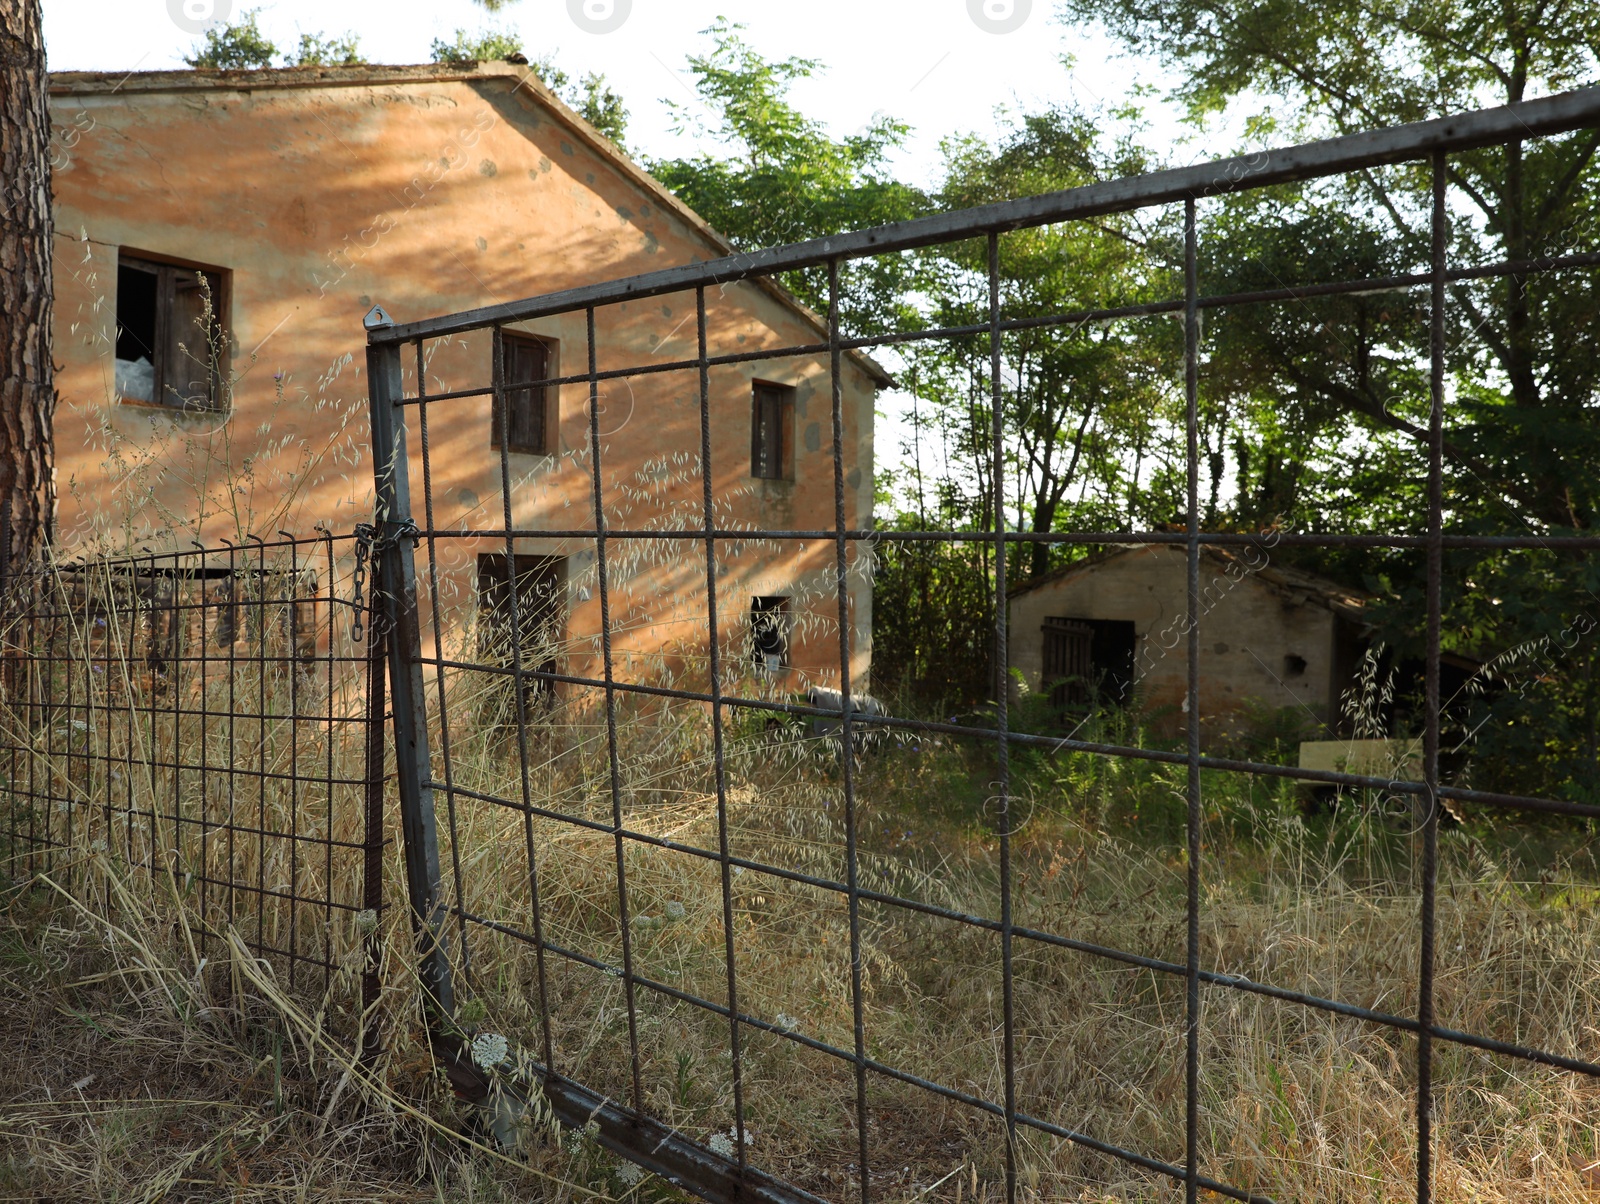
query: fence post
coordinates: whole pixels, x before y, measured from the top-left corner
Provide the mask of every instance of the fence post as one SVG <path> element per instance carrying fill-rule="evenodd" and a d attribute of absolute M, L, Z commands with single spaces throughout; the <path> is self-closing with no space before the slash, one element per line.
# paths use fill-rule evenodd
<path fill-rule="evenodd" d="M 366 722 L 366 790 L 363 835 L 364 850 L 362 914 L 371 927 L 364 926 L 363 944 L 364 964 L 361 992 L 362 1026 L 361 1047 L 363 1061 L 370 1064 L 376 1057 L 381 1036 L 379 1015 L 376 1006 L 380 992 L 381 937 L 378 922 L 381 914 L 384 830 L 383 809 L 385 746 L 383 731 L 386 705 L 384 659 L 387 653 L 386 623 L 379 619 L 368 626 Z"/>
<path fill-rule="evenodd" d="M 418 939 L 419 973 L 430 1030 L 453 1018 L 454 1007 L 451 969 L 444 943 L 446 910 L 440 869 L 422 672 L 413 535 L 416 529 L 411 513 L 405 427 L 401 407 L 401 353 L 399 344 L 373 344 L 367 350 L 371 444 L 374 465 L 376 538 L 373 547 L 379 612 L 374 618 L 387 635 L 390 691 L 394 725 L 398 789 L 409 898 Z M 363 319 L 368 332 L 392 326 L 392 319 L 377 305 Z"/>

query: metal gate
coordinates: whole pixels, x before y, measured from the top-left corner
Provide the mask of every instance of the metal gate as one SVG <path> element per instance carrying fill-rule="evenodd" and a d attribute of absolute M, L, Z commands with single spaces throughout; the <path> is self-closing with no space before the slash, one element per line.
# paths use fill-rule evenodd
<path fill-rule="evenodd" d="M 1600 818 L 1598 807 L 1440 783 L 1440 578 L 1447 548 L 1549 548 L 1540 534 L 1450 532 L 1443 509 L 1446 293 L 1452 282 L 1596 266 L 1596 253 L 1454 267 L 1449 258 L 1451 156 L 1600 123 L 1600 89 L 1106 183 L 673 268 L 420 321 L 395 322 L 378 307 L 367 318 L 369 385 L 379 507 L 377 556 L 387 614 L 406 862 L 432 1033 L 440 1056 L 489 1080 L 534 1082 L 560 1118 L 631 1161 L 712 1200 L 882 1199 L 894 1195 L 895 1129 L 926 1112 L 988 1144 L 1009 1202 L 1026 1189 L 1028 1151 L 1068 1143 L 1101 1162 L 1243 1201 L 1273 1199 L 1272 1181 L 1239 1182 L 1205 1160 L 1206 1107 L 1199 1088 L 1206 1007 L 1247 994 L 1334 1021 L 1386 1027 L 1414 1038 L 1416 1194 L 1429 1199 L 1441 1045 L 1597 1077 L 1594 1059 L 1443 1026 L 1436 1015 L 1436 897 L 1440 800 L 1468 808 Z M 1006 665 L 1008 558 L 1034 540 L 1077 545 L 1173 545 L 1187 552 L 1186 751 L 1014 732 L 1005 690 L 982 723 L 917 721 L 855 705 L 869 544 L 898 538 L 982 542 L 991 550 L 997 664 Z M 1212 310 L 1374 291 L 1426 289 L 1431 323 L 1431 417 L 1413 433 L 1429 484 L 1417 532 L 1393 537 L 1202 531 L 1197 416 L 1202 315 Z M 1201 549 L 1295 545 L 1420 548 L 1427 562 L 1424 745 L 1418 780 L 1316 770 L 1202 752 Z M 1404 1014 L 1208 968 L 1203 954 L 1205 773 L 1226 773 L 1382 792 L 1416 800 L 1420 821 L 1415 1009 Z M 1182 320 L 1187 421 L 1187 530 L 1027 532 L 1006 528 L 1000 409 L 1002 340 L 1024 328 L 1163 316 Z M 1039 917 L 1015 879 L 1018 813 L 1009 760 L 1020 749 L 1171 766 L 1186 809 L 1185 838 L 1171 853 L 1186 896 L 1180 957 L 1108 945 Z M 959 338 L 989 346 L 997 520 L 991 532 L 875 532 L 856 503 L 851 356 L 871 347 Z M 1389 278 L 1314 282 L 1237 295 L 1206 294 L 1198 269 L 1197 207 L 1209 197 L 1412 162 L 1432 172 L 1431 255 L 1425 269 Z M 1025 962 L 1070 955 L 1085 967 L 1118 967 L 1171 994 L 1182 1019 L 1170 1074 L 1185 1103 L 1183 1129 L 1141 1149 L 1103 1138 L 1103 1118 L 1074 1119 L 1072 1092 L 1023 1087 L 1018 1050 L 1043 1057 L 1014 1006 Z M 863 867 L 857 737 L 866 728 L 917 740 L 980 743 L 992 751 L 997 876 L 992 905 L 960 909 Z M 1030 318 L 1008 317 L 1001 302 L 998 247 L 1009 231 L 1170 205 L 1184 213 L 1184 294 L 1156 302 Z M 992 1077 L 940 1082 L 901 1054 L 880 1054 L 867 931 L 884 917 L 919 926 L 931 951 L 967 932 L 992 942 L 993 960 L 961 971 L 992 986 Z M 987 241 L 989 297 L 985 324 L 858 339 L 840 332 L 841 270 L 855 261 L 968 239 Z M 821 828 L 755 840 L 761 807 L 729 767 L 754 725 L 800 719 L 839 725 Z M 773 968 L 746 948 L 765 916 L 766 894 L 788 891 L 837 921 L 837 969 L 805 1001 L 837 1020 L 811 1025 L 775 1007 Z M 783 1059 L 826 1086 L 784 1132 L 810 1127 L 814 1162 L 836 1168 L 806 1189 L 759 1168 L 776 1154 L 782 1107 L 761 1092 Z M 774 303 L 770 281 L 799 270 L 826 274 L 830 306 L 809 338 L 756 338 L 744 317 Z M 546 604 L 521 596 L 519 556 L 558 566 L 569 611 L 593 616 L 554 653 L 533 648 L 525 626 Z M 809 479 L 783 482 L 789 449 L 762 436 L 786 404 L 805 405 L 807 381 L 817 386 Z M 466 580 L 481 556 L 500 556 L 502 645 L 484 644 Z M 788 662 L 823 650 L 842 702 L 833 710 L 786 691 Z M 826 586 L 779 596 L 760 567 L 781 556 L 813 556 Z M 622 421 L 645 425 L 657 456 L 626 480 L 610 456 Z M 476 405 L 499 426 L 493 439 L 431 443 L 455 414 Z M 750 617 L 781 612 L 792 635 L 749 658 Z M 756 381 L 750 471 L 727 408 Z M 494 498 L 454 481 L 465 454 L 498 475 Z M 832 518 L 807 525 L 783 520 L 821 493 Z M 718 1054 L 713 1086 L 698 1078 L 705 1047 Z M 1592 554 L 1600 540 L 1574 536 L 1559 551 Z M 740 517 L 735 497 L 760 500 L 759 522 Z M 690 793 L 705 804 L 691 816 L 674 800 Z M 512 362 L 548 364 L 534 382 Z"/>
<path fill-rule="evenodd" d="M 9 876 L 51 875 L 58 886 L 80 892 L 109 918 L 123 906 L 110 881 L 123 873 L 132 898 L 192 934 L 200 969 L 233 939 L 272 967 L 288 987 L 342 999 L 346 987 L 368 1007 L 377 999 L 376 923 L 382 904 L 382 698 L 372 712 L 365 651 L 350 644 L 351 590 L 345 574 L 353 539 L 324 533 L 139 554 L 50 561 L 0 585 L 10 610 L 0 639 L 0 830 Z M 103 858 L 116 874 L 90 872 L 94 858 Z"/>

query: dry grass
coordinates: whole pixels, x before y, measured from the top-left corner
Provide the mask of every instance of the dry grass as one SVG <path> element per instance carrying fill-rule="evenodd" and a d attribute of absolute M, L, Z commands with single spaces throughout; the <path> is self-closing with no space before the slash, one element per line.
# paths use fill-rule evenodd
<path fill-rule="evenodd" d="M 321 999 L 288 997 L 267 964 L 249 955 L 237 933 L 218 933 L 229 949 L 194 974 L 181 914 L 176 927 L 163 922 L 130 891 L 118 871 L 103 858 L 76 868 L 115 896 L 118 921 L 108 924 L 44 876 L 4 891 L 0 934 L 0 1029 L 10 1072 L 0 1093 L 0 1199 L 52 1201 L 484 1201 L 541 1200 L 565 1202 L 623 1200 L 616 1161 L 584 1140 L 533 1129 L 516 1159 L 501 1154 L 451 1099 L 440 1075 L 419 1052 L 418 1034 L 396 1031 L 387 1050 L 369 1066 L 353 1059 L 349 1029 L 335 1015 L 339 990 Z"/>
<path fill-rule="evenodd" d="M 536 1127 L 513 1157 L 461 1137 L 466 1114 L 429 1061 L 415 1011 L 402 909 L 390 910 L 383 934 L 385 1052 L 368 1073 L 351 1061 L 362 941 L 353 913 L 294 918 L 284 901 L 200 890 L 167 874 L 165 848 L 198 865 L 200 833 L 172 827 L 168 812 L 359 842 L 361 790 L 236 777 L 240 766 L 361 776 L 358 725 L 248 719 L 201 752 L 193 718 L 165 714 L 173 694 L 286 713 L 304 685 L 272 662 L 159 682 L 142 674 L 137 641 L 119 645 L 86 626 L 59 635 L 100 660 L 62 667 L 114 723 L 5 712 L 8 782 L 69 803 L 66 812 L 14 800 L 21 835 L 48 821 L 65 848 L 7 900 L 4 1024 L 18 1070 L 3 1094 L 4 1184 L 15 1197 L 68 1199 L 582 1199 L 662 1195 L 661 1184 L 623 1185 L 615 1160 Z M 1418 896 L 1407 818 L 1360 799 L 1319 817 L 1273 786 L 1207 778 L 1202 957 L 1209 967 L 1404 1016 L 1415 1012 Z M 1207 988 L 1201 1054 L 1201 1149 L 1207 1174 L 1288 1200 L 1397 1201 L 1413 1198 L 1415 1044 L 1403 1033 L 1245 994 Z M 438 795 L 447 880 L 467 911 L 524 931 L 532 927 L 528 849 L 532 848 L 547 940 L 610 967 L 622 964 L 608 743 L 597 699 L 574 692 L 537 717 L 524 763 L 497 680 L 461 673 L 449 680 L 454 784 L 514 805 Z M 1600 1061 L 1600 873 L 1587 827 L 1501 818 L 1447 829 L 1440 854 L 1438 1007 L 1442 1024 Z M 1017 923 L 1155 958 L 1183 960 L 1181 780 L 1164 766 L 1024 755 L 1015 764 L 1014 901 Z M 1015 958 L 1016 1087 L 1023 1111 L 1175 1163 L 1184 1151 L 1183 980 L 1022 940 Z M 993 932 L 867 902 L 861 906 L 863 1009 L 868 1054 L 879 1061 L 990 1100 L 1003 1097 L 1000 946 Z M 1435 1198 L 1451 1201 L 1591 1200 L 1599 1118 L 1595 1085 L 1577 1075 L 1439 1045 Z M 989 749 L 930 737 L 889 745 L 861 758 L 856 786 L 861 886 L 981 917 L 998 915 L 999 862 Z M 474 924 L 457 970 L 462 1022 L 539 1054 L 547 1014 L 558 1070 L 628 1103 L 632 1098 L 628 1013 L 620 978 L 551 952 L 541 981 L 532 947 Z M 848 912 L 840 893 L 749 869 L 730 880 L 740 1011 L 846 1050 L 854 1046 Z M 805 733 L 733 716 L 727 734 L 727 836 L 735 855 L 833 882 L 847 877 L 839 750 Z M 753 1162 L 832 1199 L 855 1191 L 855 1087 L 850 1066 L 778 1035 L 743 1026 L 743 1089 Z M 875 1199 L 1001 1200 L 1003 1135 L 990 1117 L 873 1075 L 868 1097 Z M 720 866 L 678 849 L 624 842 L 636 974 L 721 1003 L 727 995 Z M 623 704 L 618 722 L 620 806 L 625 827 L 676 844 L 715 850 L 721 837 L 709 718 L 703 707 Z M 636 998 L 641 1105 L 704 1142 L 734 1121 L 727 1021 L 643 987 Z M 1169 1200 L 1171 1183 L 1069 1144 L 1025 1133 L 1017 1157 L 1029 1199 Z M 210 845 L 211 868 L 246 887 L 287 883 L 311 897 L 359 899 L 359 851 L 291 861 L 292 842 L 269 839 Z M 298 939 L 340 968 L 327 982 L 245 954 L 246 941 L 282 944 L 298 922 Z M 179 747 L 208 768 L 174 776 L 157 753 Z M 532 803 L 600 828 L 522 815 L 524 779 Z M 397 847 L 390 850 L 386 897 L 403 897 Z"/>
<path fill-rule="evenodd" d="M 32 629 L 32 658 L 8 665 L 0 721 L 5 802 L 0 808 L 0 1027 L 12 1072 L 0 1088 L 0 1198 L 74 1200 L 608 1200 L 621 1185 L 617 1162 L 590 1142 L 535 1124 L 515 1159 L 480 1132 L 477 1113 L 455 1100 L 417 1025 L 415 984 L 408 971 L 405 909 L 387 910 L 373 939 L 384 986 L 372 1016 L 384 1038 L 375 1058 L 360 1062 L 361 1007 L 363 734 L 357 666 L 300 666 L 280 626 L 243 615 L 238 661 L 151 663 L 147 652 L 168 630 L 122 579 L 111 576 L 62 588 L 63 620 Z M 386 899 L 404 886 L 397 849 L 391 843 Z M 328 971 L 269 952 L 263 946 L 329 962 Z M 334 635 L 345 652 L 343 619 Z"/>
<path fill-rule="evenodd" d="M 1402 1016 L 1416 1014 L 1419 905 L 1407 817 L 1347 799 L 1335 817 L 1309 815 L 1298 798 L 1220 777 L 1209 779 L 1202 958 L 1212 968 Z M 1201 1054 L 1201 1149 L 1207 1174 L 1288 1200 L 1396 1201 L 1413 1198 L 1415 1041 L 1401 1032 L 1243 993 L 1207 988 Z M 1438 1014 L 1443 1025 L 1592 1060 L 1600 1059 L 1596 866 L 1587 828 L 1504 819 L 1445 830 L 1438 907 Z M 1023 940 L 1016 958 L 1017 1093 L 1022 1109 L 1095 1137 L 1181 1163 L 1184 1113 L 1182 980 Z M 1182 961 L 1184 925 L 1179 780 L 1164 769 L 1070 759 L 1024 763 L 1016 782 L 1026 819 L 1013 842 L 1017 923 L 1170 961 Z M 1436 1199 L 1451 1201 L 1594 1199 L 1599 1089 L 1584 1077 L 1436 1043 Z M 1000 953 L 995 934 L 890 907 L 862 905 L 866 1048 L 876 1060 L 989 1099 L 1003 1098 Z M 858 778 L 861 885 L 973 915 L 998 915 L 998 845 L 987 809 L 988 753 L 929 739 L 865 757 Z M 839 894 L 749 870 L 732 879 L 740 1010 L 848 1050 L 852 1045 L 847 911 Z M 845 878 L 843 809 L 836 753 L 752 727 L 730 741 L 728 833 L 734 854 L 836 881 Z M 845 1064 L 746 1026 L 743 1087 L 755 1161 L 825 1196 L 844 1197 L 854 1174 L 854 1082 Z M 874 1076 L 871 1105 L 875 1189 L 887 1200 L 914 1199 L 935 1183 L 942 1198 L 1001 1199 L 1003 1145 L 996 1125 L 961 1106 Z M 720 1003 L 727 1000 L 718 866 L 680 852 L 628 842 L 625 851 L 636 973 Z M 718 842 L 706 715 L 695 709 L 624 716 L 619 733 L 624 825 L 636 831 L 711 850 Z M 725 1019 L 641 989 L 638 1028 L 643 1104 L 702 1140 L 732 1124 L 732 1088 Z M 547 940 L 612 966 L 621 964 L 614 846 L 608 833 L 537 819 L 531 825 Z M 554 1043 L 562 1070 L 628 1100 L 628 1034 L 621 982 L 553 955 L 545 968 Z M 530 914 L 523 821 L 518 811 L 461 800 L 455 820 L 467 909 L 526 930 Z M 595 824 L 612 818 L 604 735 L 590 710 L 552 717 L 533 756 L 535 802 Z M 1024 1185 L 1039 1199 L 1166 1200 L 1169 1182 L 1063 1142 L 1028 1134 L 1019 1157 Z M 527 945 L 477 928 L 469 933 L 475 1017 L 537 1050 L 541 1041 L 538 972 Z M 514 744 L 483 742 L 454 765 L 458 784 L 517 800 L 520 772 Z"/>

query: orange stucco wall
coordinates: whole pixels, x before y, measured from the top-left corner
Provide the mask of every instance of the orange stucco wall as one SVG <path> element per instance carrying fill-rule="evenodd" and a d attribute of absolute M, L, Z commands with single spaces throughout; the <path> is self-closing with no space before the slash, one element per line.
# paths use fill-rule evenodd
<path fill-rule="evenodd" d="M 51 88 L 57 136 L 56 207 L 59 528 L 64 543 L 163 546 L 325 526 L 343 532 L 372 512 L 362 315 L 376 302 L 401 322 L 713 257 L 723 249 L 695 218 L 636 176 L 615 152 L 515 68 L 500 64 L 459 71 L 372 68 L 217 75 L 55 76 Z M 828 528 L 834 519 L 828 363 L 816 355 L 711 370 L 712 483 L 719 525 L 753 529 Z M 427 467 L 436 529 L 501 529 L 508 495 L 513 528 L 530 531 L 594 529 L 586 384 L 560 388 L 556 454 L 501 456 L 491 449 L 487 399 L 444 401 L 429 406 Z M 233 392 L 228 415 L 184 415 L 119 400 L 112 371 L 119 250 L 226 270 Z M 702 513 L 698 376 L 684 370 L 612 382 L 602 389 L 600 450 L 608 523 L 615 528 L 699 526 Z M 613 542 L 609 559 L 618 672 L 646 674 L 664 654 L 680 669 L 704 653 L 706 608 L 704 545 Z M 718 604 L 732 648 L 744 637 L 751 595 L 780 594 L 796 598 L 791 672 L 780 686 L 838 677 L 831 541 L 755 541 L 719 549 Z M 599 368 L 692 358 L 696 345 L 695 299 L 690 293 L 607 307 L 596 314 Z M 751 283 L 707 292 L 711 353 L 819 342 L 815 326 L 799 309 Z M 519 536 L 517 552 L 567 556 L 568 672 L 593 674 L 599 603 L 592 537 Z M 796 386 L 793 482 L 750 478 L 750 383 L 757 378 Z M 872 378 L 852 360 L 843 379 L 847 522 L 866 527 L 872 506 Z M 449 630 L 474 608 L 476 554 L 505 549 L 504 540 L 437 538 L 440 601 Z M 426 385 L 430 394 L 485 385 L 490 377 L 490 339 L 483 332 L 427 345 Z M 557 345 L 558 372 L 583 371 L 588 356 L 582 313 L 524 325 Z M 864 681 L 870 657 L 870 590 L 852 575 L 853 672 Z M 426 521 L 418 413 L 407 411 L 415 511 Z M 414 354 L 406 353 L 405 389 L 416 389 Z"/>

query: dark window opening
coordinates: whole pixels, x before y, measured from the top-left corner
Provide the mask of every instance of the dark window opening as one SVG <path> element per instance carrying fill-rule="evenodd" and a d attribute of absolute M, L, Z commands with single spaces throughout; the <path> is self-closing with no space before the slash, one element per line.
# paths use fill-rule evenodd
<path fill-rule="evenodd" d="M 1306 673 L 1308 665 L 1304 657 L 1294 654 L 1286 654 L 1284 658 L 1284 666 L 1285 676 L 1290 678 L 1301 677 Z"/>
<path fill-rule="evenodd" d="M 491 447 L 498 449 L 503 445 L 508 452 L 528 454 L 549 454 L 551 450 L 549 435 L 553 424 L 548 413 L 548 386 L 534 383 L 548 378 L 551 358 L 549 345 L 543 339 L 502 331 L 498 334 L 502 380 L 492 413 Z"/>
<path fill-rule="evenodd" d="M 217 410 L 226 405 L 222 386 L 227 365 L 225 277 L 224 273 L 118 256 L 115 356 L 115 389 L 120 400 L 187 410 Z"/>
<path fill-rule="evenodd" d="M 1347 704 L 1354 699 L 1349 697 L 1352 691 L 1358 691 L 1358 676 L 1369 645 L 1366 635 L 1357 624 L 1344 616 L 1336 614 L 1334 618 L 1333 645 L 1330 669 L 1329 692 L 1327 706 L 1329 715 L 1337 717 L 1334 724 L 1336 735 L 1343 737 L 1352 737 L 1357 734 L 1355 720 Z"/>
<path fill-rule="evenodd" d="M 479 648 L 481 657 L 488 663 L 510 668 L 517 663 L 518 644 L 513 642 L 513 632 L 520 634 L 520 663 L 524 673 L 553 674 L 557 671 L 557 655 L 564 635 L 563 590 L 565 562 L 563 558 L 533 555 L 515 556 L 515 591 L 505 554 L 485 554 L 478 556 Z M 529 706 L 553 697 L 553 684 L 548 677 L 525 678 L 524 697 Z"/>
<path fill-rule="evenodd" d="M 753 390 L 751 451 L 751 476 L 760 479 L 788 480 L 793 478 L 792 436 L 794 389 L 756 381 Z"/>
<path fill-rule="evenodd" d="M 789 598 L 781 596 L 752 597 L 750 612 L 750 632 L 751 656 L 756 668 L 769 672 L 777 672 L 787 668 L 789 664 Z"/>
<path fill-rule="evenodd" d="M 156 313 L 158 292 L 156 272 L 124 261 L 119 262 L 117 284 L 117 325 L 115 351 L 115 359 L 133 362 L 142 358 L 153 365 L 155 359 L 156 333 Z"/>
<path fill-rule="evenodd" d="M 1043 669 L 1041 685 L 1049 691 L 1052 704 L 1058 708 L 1085 707 L 1092 705 L 1124 705 L 1132 698 L 1136 637 L 1133 621 L 1046 617 L 1043 627 Z"/>

